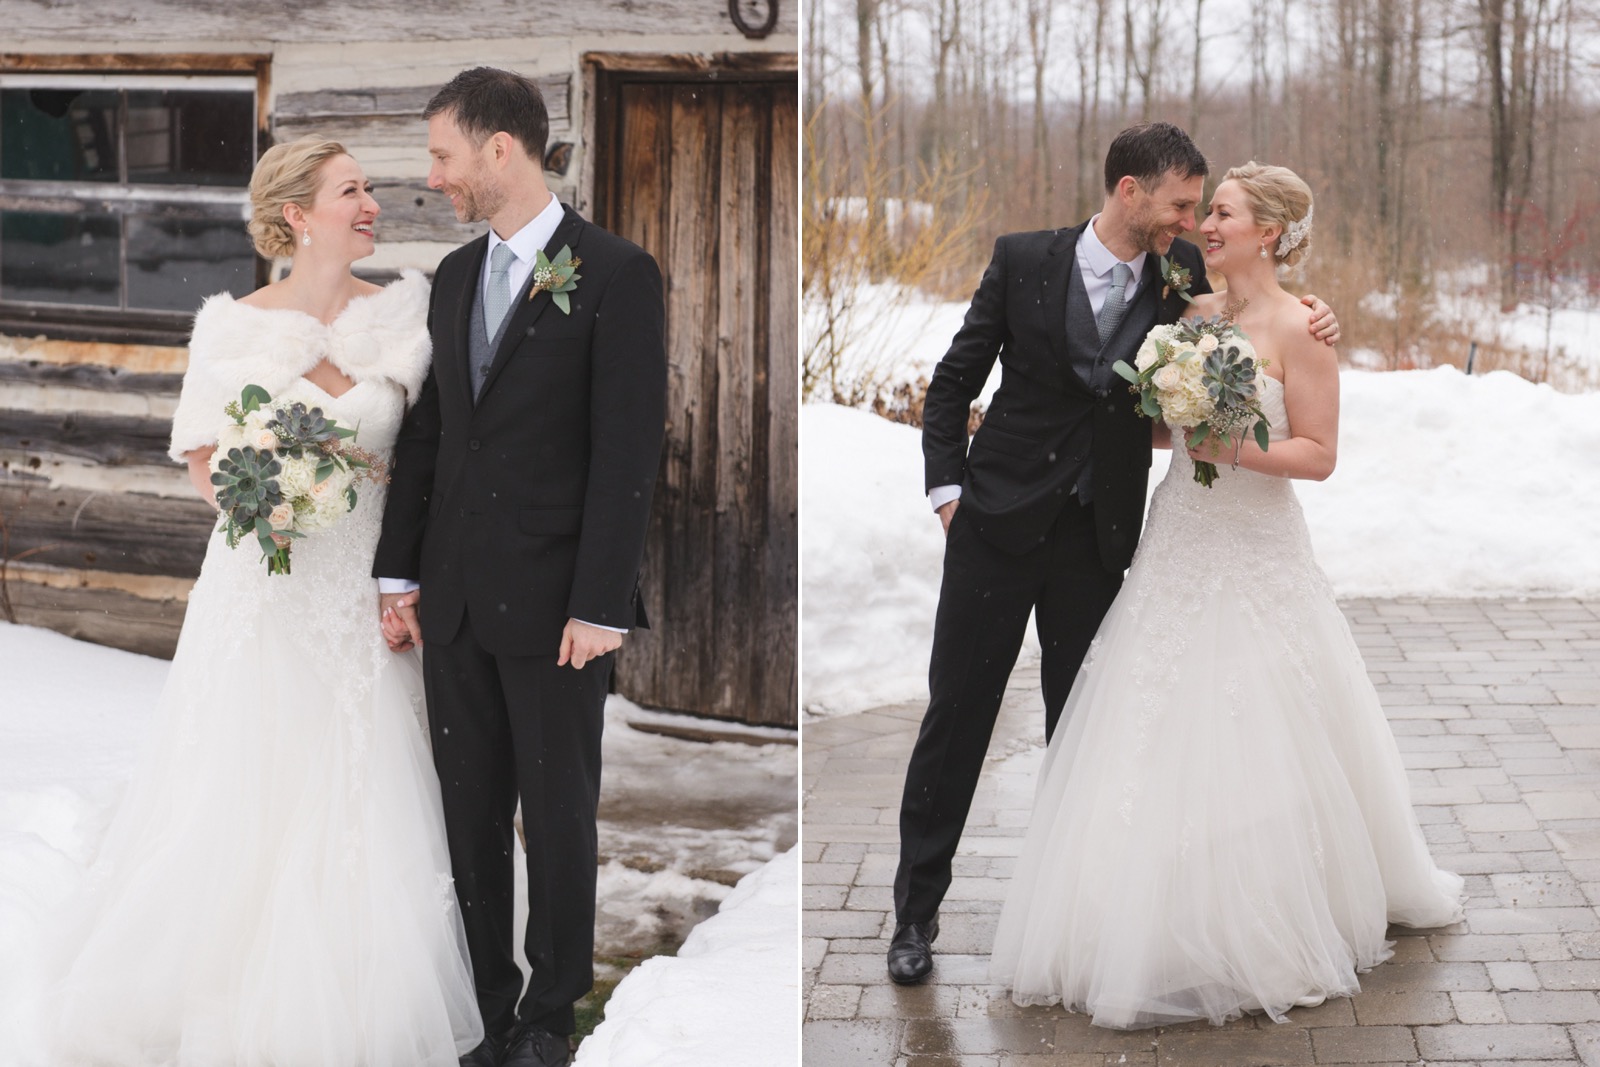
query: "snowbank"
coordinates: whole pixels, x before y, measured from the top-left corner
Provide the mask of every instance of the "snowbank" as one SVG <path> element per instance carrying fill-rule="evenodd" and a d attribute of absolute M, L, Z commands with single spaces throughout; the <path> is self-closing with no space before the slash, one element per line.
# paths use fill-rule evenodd
<path fill-rule="evenodd" d="M 70 899 L 97 849 L 133 768 L 168 669 L 167 662 L 77 641 L 49 631 L 0 623 L 0 1067 L 42 1062 L 36 1018 L 43 980 L 39 963 L 51 939 L 45 930 L 60 901 Z M 599 876 L 597 946 L 603 954 L 622 955 L 677 940 L 737 892 L 720 880 L 757 870 L 797 839 L 798 749 L 794 744 L 764 743 L 775 730 L 742 730 L 754 742 L 697 743 L 634 730 L 628 721 L 662 718 L 614 696 L 607 704 L 603 749 L 605 772 L 599 836 L 604 863 Z M 791 948 L 765 965 L 791 975 L 797 968 Z M 525 893 L 518 892 L 517 922 L 525 918 Z M 524 887 L 525 865 L 516 864 L 517 884 Z M 784 927 L 791 942 L 796 935 L 792 916 Z"/>
<path fill-rule="evenodd" d="M 1450 366 L 1427 371 L 1343 374 L 1339 468 L 1326 483 L 1296 483 L 1319 559 L 1341 596 L 1433 596 L 1600 595 L 1600 554 L 1592 550 L 1600 509 L 1600 393 L 1564 394 L 1504 372 L 1468 377 Z M 861 412 L 823 404 L 802 408 L 802 695 L 807 714 L 824 716 L 926 697 L 926 668 L 940 573 L 943 534 L 923 495 L 919 432 Z M 1168 454 L 1157 452 L 1151 488 L 1166 474 Z"/>
<path fill-rule="evenodd" d="M 695 928 L 676 957 L 657 956 L 644 962 L 620 983 L 606 1006 L 605 1019 L 579 1049 L 575 1067 L 747 1067 L 782 1067 L 799 1063 L 799 856 L 795 847 L 741 880 L 716 915 Z"/>

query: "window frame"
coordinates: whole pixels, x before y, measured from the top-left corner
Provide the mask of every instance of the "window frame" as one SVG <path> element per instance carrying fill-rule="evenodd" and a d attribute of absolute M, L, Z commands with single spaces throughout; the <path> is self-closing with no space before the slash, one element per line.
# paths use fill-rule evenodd
<path fill-rule="evenodd" d="M 0 53 L 0 88 L 24 88 L 63 83 L 115 90 L 217 88 L 224 77 L 236 90 L 253 89 L 255 106 L 253 163 L 270 144 L 270 56 L 262 54 L 186 53 L 164 54 L 105 53 L 77 55 Z M 184 214 L 244 220 L 248 217 L 247 189 L 175 184 L 136 184 L 120 180 L 126 175 L 126 153 L 120 152 L 118 182 L 59 182 L 27 180 L 0 180 L 0 209 L 15 210 L 43 207 L 128 215 L 131 208 L 170 205 Z M 186 344 L 194 312 L 0 301 L 0 334 L 42 335 L 66 341 L 180 345 Z M 256 285 L 267 283 L 271 262 L 255 256 Z M 126 257 L 127 246 L 124 238 L 119 255 Z"/>

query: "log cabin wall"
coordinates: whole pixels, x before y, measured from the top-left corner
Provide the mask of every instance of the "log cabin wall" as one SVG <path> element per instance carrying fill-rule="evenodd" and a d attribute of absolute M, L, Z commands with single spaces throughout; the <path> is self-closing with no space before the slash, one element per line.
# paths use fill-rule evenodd
<path fill-rule="evenodd" d="M 550 110 L 550 144 L 562 154 L 548 159 L 550 185 L 559 197 L 593 218 L 597 186 L 605 190 L 610 177 L 595 174 L 595 67 L 586 57 L 637 55 L 647 66 L 667 56 L 675 66 L 794 66 L 798 0 L 778 3 L 776 24 L 765 38 L 749 38 L 735 26 L 726 4 L 712 0 L 585 0 L 581 4 L 494 0 L 421 5 L 375 0 L 308 5 L 208 4 L 193 0 L 128 0 L 112 9 L 96 0 L 57 0 L 47 7 L 23 0 L 0 0 L 0 72 L 190 70 L 211 67 L 258 72 L 259 146 L 312 133 L 343 140 L 371 178 L 382 209 L 377 254 L 357 267 L 378 280 L 413 266 L 429 272 L 443 255 L 482 230 L 456 222 L 445 198 L 427 189 L 426 130 L 418 114 L 431 93 L 462 68 L 493 64 L 538 79 Z M 0 616 L 143 653 L 170 657 L 214 517 L 164 452 L 185 360 L 183 318 L 89 313 L 76 320 L 36 321 L 6 303 L 0 286 Z M 792 664 L 774 694 L 769 683 L 686 711 L 792 725 L 796 720 Z M 795 216 L 799 205 L 792 176 L 764 211 Z M 785 529 L 748 551 L 763 554 L 794 543 L 792 498 Z M 764 0 L 738 0 L 746 25 L 759 25 L 771 9 Z M 776 366 L 758 372 L 794 375 L 795 337 Z M 793 449 L 771 480 L 792 488 Z M 793 583 L 771 608 L 793 614 Z M 764 584 L 744 591 L 753 603 L 775 597 Z M 792 617 L 786 647 L 773 652 L 793 658 Z M 0 181 L 0 210 L 9 206 Z"/>

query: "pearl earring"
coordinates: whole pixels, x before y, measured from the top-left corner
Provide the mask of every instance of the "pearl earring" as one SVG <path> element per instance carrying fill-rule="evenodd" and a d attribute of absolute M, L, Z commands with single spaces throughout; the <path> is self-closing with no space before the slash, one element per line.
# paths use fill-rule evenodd
<path fill-rule="evenodd" d="M 303 245 L 308 246 L 311 244 L 311 236 L 308 227 L 303 236 Z M 1263 257 L 1265 254 L 1264 249 L 1263 251 Z"/>
<path fill-rule="evenodd" d="M 1268 254 L 1267 249 L 1264 243 L 1259 250 L 1259 257 L 1263 259 L 1268 259 Z M 309 242 L 309 236 L 308 238 L 308 244 Z"/>

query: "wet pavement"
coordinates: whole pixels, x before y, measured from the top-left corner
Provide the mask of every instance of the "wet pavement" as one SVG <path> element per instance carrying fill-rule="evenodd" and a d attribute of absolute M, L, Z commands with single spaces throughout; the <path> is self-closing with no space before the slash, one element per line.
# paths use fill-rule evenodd
<path fill-rule="evenodd" d="M 1037 668 L 1018 668 L 1008 691 L 944 906 L 933 977 L 921 986 L 897 987 L 885 977 L 900 788 L 923 705 L 896 705 L 803 727 L 805 1066 L 818 1067 L 1264 1067 L 1311 1064 L 1511 1065 L 1600 1063 L 1600 600 L 1399 600 L 1343 602 L 1405 759 L 1420 820 L 1438 863 L 1466 876 L 1467 921 L 1435 932 L 1392 928 L 1395 957 L 1363 977 L 1360 995 L 1290 1012 L 1282 1025 L 1254 1015 L 1217 1028 L 1205 1023 L 1130 1032 L 1093 1028 L 1085 1016 L 1054 1008 L 1020 1008 L 987 979 L 988 956 L 999 908 L 1028 817 L 1042 746 L 1042 709 Z"/>

